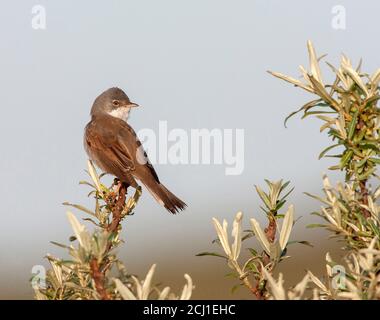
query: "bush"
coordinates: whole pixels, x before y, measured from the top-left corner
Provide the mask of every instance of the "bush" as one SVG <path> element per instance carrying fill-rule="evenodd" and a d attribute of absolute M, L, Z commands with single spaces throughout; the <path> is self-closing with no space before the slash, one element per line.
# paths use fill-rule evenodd
<path fill-rule="evenodd" d="M 179 295 L 172 293 L 169 287 L 160 288 L 152 282 L 156 266 L 152 265 L 144 280 L 139 280 L 136 276 L 129 274 L 123 263 L 118 259 L 116 250 L 123 242 L 120 237 L 122 227 L 121 222 L 132 214 L 141 194 L 141 189 L 137 188 L 134 195 L 126 201 L 127 188 L 116 180 L 111 188 L 107 188 L 101 183 L 93 164 L 88 162 L 88 172 L 92 180 L 91 184 L 85 181 L 80 183 L 90 186 L 92 190 L 89 195 L 95 199 L 95 210 L 93 211 L 76 204 L 64 203 L 67 205 L 76 208 L 90 216 L 84 220 L 94 224 L 94 230 L 90 232 L 70 211 L 67 215 L 75 235 L 69 239 L 78 245 L 66 245 L 54 242 L 53 243 L 67 250 L 70 256 L 70 260 L 59 259 L 51 256 L 47 257 L 51 266 L 47 273 L 46 279 L 33 278 L 36 299 L 48 300 L 99 299 L 106 300 L 114 299 L 137 300 L 156 299 L 160 300 L 169 299 L 190 299 L 193 288 L 191 276 L 185 274 L 186 283 L 182 291 Z M 45 285 L 38 285 L 39 280 L 45 280 Z"/>
<path fill-rule="evenodd" d="M 338 164 L 328 168 L 332 170 L 340 170 L 345 172 L 344 183 L 338 183 L 335 188 L 331 185 L 327 176 L 323 176 L 323 187 L 324 197 L 306 194 L 322 203 L 321 211 L 312 213 L 321 218 L 324 223 L 308 226 L 325 228 L 344 242 L 345 258 L 345 266 L 341 266 L 333 261 L 328 252 L 326 256 L 326 279 L 325 284 L 309 271 L 300 283 L 286 291 L 283 286 L 283 276 L 281 272 L 277 281 L 273 277 L 273 269 L 286 257 L 286 251 L 293 222 L 293 207 L 290 205 L 284 216 L 277 214 L 285 202 L 285 197 L 279 197 L 285 186 L 280 182 L 267 182 L 269 186 L 269 193 L 265 193 L 257 187 L 257 191 L 264 204 L 264 209 L 268 218 L 268 227 L 263 231 L 255 219 L 251 219 L 252 230 L 248 230 L 244 237 L 241 232 L 242 213 L 238 213 L 235 218 L 232 234 L 235 240 L 231 248 L 228 242 L 227 221 L 223 221 L 223 227 L 214 217 L 214 223 L 217 234 L 225 255 L 214 253 L 202 253 L 224 257 L 236 274 L 240 285 L 244 285 L 259 299 L 380 299 L 380 234 L 379 207 L 376 202 L 380 196 L 380 190 L 376 168 L 379 163 L 380 147 L 379 139 L 380 127 L 380 110 L 377 105 L 380 98 L 379 91 L 380 69 L 371 75 L 361 72 L 361 62 L 355 70 L 347 57 L 343 55 L 339 69 L 328 63 L 335 76 L 335 81 L 331 84 L 324 84 L 319 63 L 322 58 L 318 58 L 310 40 L 308 46 L 310 65 L 310 71 L 300 67 L 304 82 L 276 72 L 269 72 L 274 76 L 290 83 L 316 96 L 316 99 L 309 101 L 297 111 L 289 115 L 284 122 L 299 112 L 303 112 L 302 118 L 313 116 L 323 121 L 321 132 L 326 130 L 333 143 L 320 153 L 319 158 L 332 157 L 338 159 Z M 238 260 L 242 241 L 254 235 L 260 245 L 260 253 L 250 247 L 251 257 L 240 267 Z M 279 239 L 275 241 L 276 227 L 281 217 L 284 217 Z M 371 188 L 369 182 L 372 177 L 377 188 Z M 331 150 L 339 148 L 338 153 L 333 155 L 328 154 Z"/>

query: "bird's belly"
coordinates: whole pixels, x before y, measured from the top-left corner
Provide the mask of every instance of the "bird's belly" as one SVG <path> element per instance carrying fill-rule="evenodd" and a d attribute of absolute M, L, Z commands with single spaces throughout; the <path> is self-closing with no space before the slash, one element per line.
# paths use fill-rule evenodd
<path fill-rule="evenodd" d="M 103 163 L 98 156 L 96 151 L 94 151 L 85 141 L 84 146 L 85 150 L 90 160 L 94 162 L 97 167 L 101 169 L 104 173 L 108 173 L 115 174 L 108 169 Z"/>

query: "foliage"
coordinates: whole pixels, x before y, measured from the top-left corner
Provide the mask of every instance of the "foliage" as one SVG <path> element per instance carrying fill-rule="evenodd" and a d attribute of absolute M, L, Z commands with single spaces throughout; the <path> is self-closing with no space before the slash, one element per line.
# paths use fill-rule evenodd
<path fill-rule="evenodd" d="M 360 182 L 365 183 L 370 177 L 375 175 L 376 165 L 380 163 L 379 135 L 380 131 L 380 110 L 377 105 L 379 97 L 380 68 L 371 75 L 361 72 L 361 62 L 355 70 L 349 59 L 343 54 L 339 68 L 327 63 L 333 72 L 336 80 L 331 84 L 324 84 L 319 63 L 321 59 L 317 57 L 315 50 L 310 40 L 308 46 L 310 65 L 310 72 L 306 71 L 304 67 L 300 67 L 304 82 L 276 72 L 269 72 L 273 75 L 307 91 L 317 96 L 319 98 L 308 102 L 297 111 L 292 113 L 286 120 L 298 112 L 303 112 L 303 118 L 314 116 L 323 121 L 320 131 L 328 130 L 328 134 L 334 142 L 320 153 L 319 158 L 330 156 L 338 158 L 340 162 L 329 169 L 336 170 L 345 170 L 346 174 L 345 181 L 354 180 L 354 186 L 358 187 Z M 336 155 L 327 155 L 328 152 L 337 147 L 342 147 L 344 151 Z"/>
<path fill-rule="evenodd" d="M 336 265 L 331 259 L 329 254 L 326 255 L 326 271 L 327 279 L 324 283 L 309 271 L 297 285 L 287 290 L 283 286 L 283 276 L 281 272 L 277 281 L 271 274 L 265 271 L 265 275 L 268 282 L 269 298 L 275 300 L 299 300 L 303 299 L 322 300 L 348 300 L 380 300 L 380 276 L 379 272 L 380 256 L 380 250 L 375 250 L 374 247 L 379 238 L 375 237 L 371 243 L 367 248 L 350 252 L 345 259 L 346 265 L 345 272 L 338 273 L 334 273 L 333 270 Z"/>
<path fill-rule="evenodd" d="M 314 293 L 314 298 L 321 297 L 331 299 L 380 299 L 380 279 L 379 275 L 380 263 L 379 255 L 380 243 L 380 232 L 379 207 L 376 203 L 380 194 L 379 187 L 372 191 L 368 183 L 371 177 L 378 178 L 376 171 L 379 162 L 380 148 L 379 137 L 380 123 L 379 94 L 380 68 L 371 75 L 361 71 L 361 62 L 355 70 L 349 59 L 343 55 L 339 69 L 327 63 L 335 75 L 335 80 L 333 84 L 324 84 L 319 63 L 321 59 L 317 57 L 314 47 L 309 40 L 308 46 L 310 65 L 310 73 L 301 66 L 301 70 L 305 83 L 279 73 L 269 72 L 275 76 L 318 96 L 318 99 L 309 102 L 291 116 L 298 112 L 303 110 L 303 118 L 310 116 L 315 116 L 325 122 L 321 128 L 321 132 L 327 129 L 334 143 L 321 152 L 319 158 L 325 157 L 330 150 L 341 146 L 342 152 L 331 157 L 339 158 L 339 164 L 329 168 L 333 170 L 339 169 L 345 171 L 345 183 L 338 183 L 337 188 L 332 187 L 326 175 L 323 180 L 323 186 L 324 198 L 310 195 L 323 203 L 322 211 L 313 213 L 321 218 L 327 223 L 321 226 L 331 231 L 336 236 L 344 240 L 346 252 L 344 269 L 349 271 L 335 275 L 331 273 L 331 258 L 327 254 L 327 284 L 323 283 L 309 272 L 310 279 L 317 287 Z M 335 281 L 337 275 L 344 280 L 345 285 L 336 285 Z M 304 279 L 303 283 L 308 282 Z"/>
<path fill-rule="evenodd" d="M 312 197 L 320 201 L 323 205 L 320 212 L 312 213 L 322 218 L 326 223 L 316 226 L 323 227 L 334 233 L 332 237 L 344 238 L 346 250 L 357 250 L 367 248 L 374 238 L 380 236 L 380 222 L 379 217 L 380 209 L 376 202 L 380 195 L 379 191 L 374 193 L 370 192 L 367 197 L 368 204 L 363 204 L 361 200 L 361 195 L 356 192 L 352 183 L 338 183 L 336 188 L 333 188 L 327 176 L 324 176 L 323 183 L 323 191 L 325 196 L 321 197 L 310 195 Z M 380 249 L 380 241 L 375 242 L 375 248 Z M 369 216 L 363 216 L 363 208 L 368 215 Z M 313 227 L 316 225 L 311 225 L 308 227 Z"/>
<path fill-rule="evenodd" d="M 299 112 L 303 112 L 302 118 L 314 116 L 323 121 L 320 132 L 326 131 L 333 142 L 319 154 L 319 158 L 328 157 L 338 158 L 338 164 L 328 168 L 332 170 L 341 170 L 345 172 L 344 183 L 338 183 L 334 189 L 326 175 L 323 179 L 323 188 L 324 196 L 317 196 L 305 193 L 323 204 L 320 211 L 312 213 L 323 220 L 325 224 L 315 224 L 308 227 L 323 227 L 332 233 L 332 237 L 337 237 L 344 242 L 345 256 L 343 266 L 332 261 L 330 254 L 326 254 L 326 280 L 318 279 L 310 270 L 296 286 L 286 290 L 283 285 L 284 281 L 281 272 L 277 280 L 273 276 L 272 264 L 260 257 L 253 253 L 253 258 L 262 267 L 256 267 L 257 280 L 265 290 L 266 294 L 255 296 L 259 298 L 280 300 L 291 299 L 380 299 L 380 209 L 376 202 L 380 196 L 380 186 L 372 190 L 369 184 L 370 178 L 379 179 L 375 172 L 380 161 L 380 111 L 378 104 L 380 97 L 379 87 L 380 77 L 380 68 L 371 75 L 361 71 L 361 62 L 355 70 L 348 58 L 343 54 L 339 68 L 328 63 L 336 78 L 332 84 L 324 84 L 320 64 L 322 57 L 318 58 L 312 43 L 308 41 L 308 47 L 310 66 L 310 72 L 300 66 L 303 81 L 275 72 L 269 72 L 274 76 L 288 82 L 318 97 L 308 102 L 297 111 L 290 114 L 285 121 Z M 275 251 L 267 228 L 265 233 L 258 228 L 256 223 L 252 223 L 253 230 L 264 250 L 271 260 Z M 259 194 L 265 205 L 265 210 L 271 222 L 271 214 L 281 202 L 275 201 L 258 189 Z M 281 258 L 285 248 L 281 239 L 283 234 L 281 230 L 280 238 Z M 327 153 L 338 147 L 338 153 L 333 155 Z M 289 224 L 284 222 L 285 230 L 291 231 Z M 221 239 L 221 231 L 219 226 L 216 231 Z M 233 254 L 229 259 L 230 265 L 234 266 L 232 262 Z M 229 253 L 222 241 L 225 252 Z M 293 211 L 291 206 L 287 214 Z M 225 222 L 223 230 L 228 226 Z M 284 231 L 288 240 L 288 233 Z"/>
<path fill-rule="evenodd" d="M 266 181 L 270 190 L 266 194 L 260 187 L 256 186 L 257 192 L 264 204 L 261 208 L 265 213 L 268 220 L 268 226 L 263 230 L 257 220 L 253 218 L 250 219 L 251 229 L 244 232 L 242 230 L 242 224 L 243 214 L 238 212 L 233 222 L 232 233 L 234 240 L 232 244 L 229 242 L 228 229 L 228 223 L 224 219 L 222 224 L 214 217 L 213 221 L 218 237 L 216 242 L 222 246 L 224 254 L 205 252 L 198 254 L 198 256 L 203 256 L 207 255 L 225 258 L 230 268 L 235 272 L 232 274 L 242 282 L 238 285 L 244 285 L 255 295 L 257 299 L 263 299 L 267 297 L 265 272 L 272 272 L 281 261 L 287 258 L 286 253 L 290 235 L 294 221 L 294 207 L 290 205 L 284 215 L 278 212 L 286 202 L 286 198 L 293 189 L 282 195 L 289 184 L 289 182 L 284 183 L 281 181 L 274 182 Z M 239 258 L 243 241 L 251 238 L 255 237 L 260 246 L 260 252 L 251 247 L 246 248 L 250 253 L 250 258 L 243 263 L 239 263 Z M 276 231 L 279 224 L 279 220 L 282 220 L 281 231 L 276 238 Z"/>
<path fill-rule="evenodd" d="M 136 190 L 135 194 L 126 201 L 126 187 L 116 180 L 111 188 L 107 188 L 101 183 L 93 165 L 89 161 L 88 170 L 92 182 L 80 182 L 93 188 L 89 195 L 94 197 L 96 210 L 92 211 L 82 206 L 68 203 L 64 203 L 87 214 L 91 217 L 83 219 L 94 224 L 95 228 L 92 232 L 76 218 L 71 212 L 66 213 L 75 235 L 70 238 L 72 243 L 68 245 L 52 242 L 69 252 L 70 259 L 61 259 L 48 255 L 47 258 L 51 266 L 44 280 L 45 286 L 40 280 L 40 285 L 34 286 L 36 298 L 44 300 L 76 300 L 101 299 L 105 300 L 116 299 L 136 300 L 157 299 L 161 300 L 168 299 L 190 299 L 193 288 L 191 276 L 185 274 L 186 283 L 180 295 L 174 295 L 168 286 L 162 289 L 158 286 L 154 285 L 152 281 L 156 265 L 152 265 L 144 280 L 140 280 L 135 276 L 128 273 L 126 268 L 117 256 L 116 249 L 124 242 L 120 239 L 121 227 L 121 221 L 132 215 L 141 193 L 140 187 Z"/>

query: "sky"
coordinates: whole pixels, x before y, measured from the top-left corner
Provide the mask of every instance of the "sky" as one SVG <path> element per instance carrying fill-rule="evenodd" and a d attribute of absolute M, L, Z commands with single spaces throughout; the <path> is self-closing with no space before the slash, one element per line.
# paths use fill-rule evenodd
<path fill-rule="evenodd" d="M 18 1 L 2 0 L 0 14 L 0 100 L 1 104 L 0 131 L 0 191 L 1 195 L 0 252 L 0 298 L 33 298 L 28 282 L 34 265 L 47 265 L 44 256 L 48 253 L 60 256 L 64 253 L 48 241 L 68 242 L 71 232 L 62 203 L 66 201 L 91 206 L 93 201 L 87 198 L 88 189 L 77 182 L 87 178 L 85 171 L 87 158 L 83 148 L 83 128 L 90 119 L 89 112 L 95 97 L 109 87 L 118 86 L 142 107 L 131 114 L 130 124 L 136 131 L 151 130 L 158 135 L 160 122 L 165 122 L 168 130 L 181 129 L 188 135 L 193 130 L 244 130 L 244 168 L 239 175 L 226 175 L 226 164 L 188 164 L 156 163 L 155 167 L 162 182 L 188 204 L 186 212 L 173 216 L 160 207 L 145 190 L 135 214 L 124 222 L 123 236 L 126 241 L 120 252 L 130 272 L 143 276 L 153 263 L 157 263 L 157 278 L 176 289 L 184 283 L 183 274 L 188 273 L 193 276 L 196 287 L 194 298 L 245 298 L 244 292 L 229 294 L 234 282 L 223 277 L 229 268 L 214 258 L 194 257 L 199 252 L 219 249 L 210 243 L 216 237 L 211 220 L 213 216 L 231 221 L 238 211 L 243 211 L 246 227 L 251 216 L 264 223 L 265 219 L 259 208 L 259 199 L 254 190 L 254 185 L 263 185 L 265 179 L 289 179 L 295 188 L 289 200 L 295 207 L 297 218 L 302 217 L 295 226 L 294 238 L 312 240 L 316 247 L 292 249 L 293 262 L 285 262 L 283 271 L 294 271 L 293 265 L 302 266 L 301 271 L 289 278 L 301 280 L 305 268 L 322 270 L 324 252 L 338 248 L 322 232 L 306 230 L 305 225 L 316 220 L 309 215 L 320 206 L 302 192 L 321 193 L 322 175 L 334 161 L 317 159 L 319 152 L 330 143 L 328 138 L 319 132 L 319 121 L 311 119 L 302 121 L 298 118 L 290 119 L 287 130 L 283 125 L 284 118 L 311 98 L 308 94 L 270 76 L 267 69 L 298 77 L 298 65 L 308 65 L 306 42 L 312 40 L 319 55 L 328 53 L 327 61 L 337 64 L 342 53 L 346 54 L 356 63 L 363 57 L 363 69 L 370 73 L 379 67 L 378 55 L 379 49 L 377 22 L 380 4 L 374 1 L 326 0 L 315 2 L 296 0 L 227 1 L 223 0 L 99 1 Z M 41 5 L 46 11 L 46 29 L 34 29 L 32 8 Z M 336 8 L 346 11 L 345 29 L 336 28 Z M 343 179 L 343 174 L 329 172 L 332 180 Z"/>

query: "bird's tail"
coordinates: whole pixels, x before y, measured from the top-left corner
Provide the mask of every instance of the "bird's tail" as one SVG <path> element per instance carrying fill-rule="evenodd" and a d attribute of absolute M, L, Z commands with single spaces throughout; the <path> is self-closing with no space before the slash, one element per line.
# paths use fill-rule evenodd
<path fill-rule="evenodd" d="M 174 214 L 185 209 L 187 207 L 186 203 L 185 203 L 168 190 L 163 184 L 159 183 L 155 183 L 153 184 L 146 185 L 146 186 L 149 191 L 153 196 L 156 200 L 156 201 L 162 205 L 170 212 Z"/>

